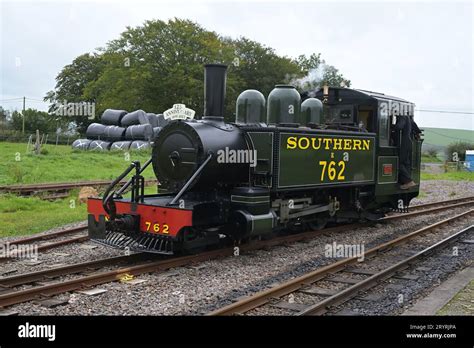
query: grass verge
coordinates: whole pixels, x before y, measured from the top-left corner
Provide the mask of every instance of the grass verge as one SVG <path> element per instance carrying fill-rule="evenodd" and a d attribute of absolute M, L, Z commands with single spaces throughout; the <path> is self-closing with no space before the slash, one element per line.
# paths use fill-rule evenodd
<path fill-rule="evenodd" d="M 51 201 L 46 201 L 36 197 L 22 197 L 10 194 L 0 195 L 0 237 L 5 237 L 26 235 L 41 232 L 70 223 L 87 220 L 87 204 L 80 204 L 77 198 L 79 190 L 72 190 L 68 198 Z M 153 194 L 157 192 L 155 185 L 145 187 L 145 194 Z M 130 193 L 125 196 L 130 196 Z"/>
<path fill-rule="evenodd" d="M 17 236 L 31 234 L 44 231 L 56 227 L 78 221 L 86 220 L 87 214 L 86 215 L 87 208 L 86 204 L 78 204 L 72 195 L 68 198 L 52 201 L 46 201 L 36 197 L 22 197 L 6 194 L 8 195 L 0 195 L 0 237 Z"/>
<path fill-rule="evenodd" d="M 465 181 L 474 181 L 474 172 L 458 172 L 436 173 L 438 174 L 424 173 L 422 171 L 421 176 L 421 180 L 444 180 Z"/>
<path fill-rule="evenodd" d="M 150 156 L 150 151 L 136 152 L 98 152 L 74 150 L 70 146 L 62 145 L 44 145 L 42 154 L 36 155 L 26 151 L 26 144 L 18 143 L 0 142 L 0 185 L 23 184 L 58 182 L 71 182 L 114 179 L 133 161 L 138 160 L 143 164 Z M 146 179 L 155 179 L 151 165 L 143 174 Z"/>

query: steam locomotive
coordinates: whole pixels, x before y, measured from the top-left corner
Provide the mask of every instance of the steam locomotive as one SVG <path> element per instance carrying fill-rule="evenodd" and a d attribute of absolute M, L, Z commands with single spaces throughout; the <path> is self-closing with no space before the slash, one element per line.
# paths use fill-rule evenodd
<path fill-rule="evenodd" d="M 88 203 L 88 227 L 90 238 L 97 242 L 119 248 L 163 254 L 170 254 L 196 251 L 225 242 L 235 243 L 255 238 L 266 238 L 276 234 L 323 228 L 327 223 L 365 219 L 376 220 L 392 209 L 406 209 L 411 201 L 419 192 L 421 139 L 413 139 L 411 169 L 411 176 L 417 185 L 403 191 L 398 183 L 400 147 L 400 133 L 393 129 L 397 117 L 413 118 L 413 104 L 402 99 L 364 90 L 328 87 L 300 93 L 291 85 L 277 85 L 266 99 L 258 90 L 247 90 L 240 94 L 236 103 L 236 118 L 234 123 L 225 122 L 223 116 L 227 67 L 220 64 L 207 64 L 204 73 L 204 116 L 199 119 L 182 118 L 171 122 L 155 137 L 151 158 L 143 165 L 134 161 L 108 188 L 102 198 L 89 198 Z M 160 185 L 158 194 L 145 195 L 142 172 L 151 164 Z M 117 184 L 132 172 L 132 177 L 124 186 L 116 190 Z M 131 191 L 130 198 L 123 198 L 127 190 Z"/>

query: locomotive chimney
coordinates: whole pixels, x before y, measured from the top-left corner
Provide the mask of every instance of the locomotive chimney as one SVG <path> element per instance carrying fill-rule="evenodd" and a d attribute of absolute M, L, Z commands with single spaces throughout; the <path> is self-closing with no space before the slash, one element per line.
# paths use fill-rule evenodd
<path fill-rule="evenodd" d="M 222 64 L 205 64 L 204 83 L 205 87 L 204 92 L 204 112 L 203 116 L 224 116 L 224 103 L 226 88 L 226 74 L 227 66 Z"/>

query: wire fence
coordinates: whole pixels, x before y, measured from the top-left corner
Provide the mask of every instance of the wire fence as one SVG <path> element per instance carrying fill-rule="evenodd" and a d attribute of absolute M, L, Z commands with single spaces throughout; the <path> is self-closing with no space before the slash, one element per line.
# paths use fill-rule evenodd
<path fill-rule="evenodd" d="M 63 135 L 54 133 L 50 134 L 44 134 L 44 133 L 40 135 L 40 141 L 42 144 L 57 145 L 69 145 L 81 136 L 77 135 Z M 30 134 L 23 134 L 16 132 L 2 131 L 4 132 L 0 132 L 0 142 L 7 142 L 28 143 L 36 140 L 36 135 L 32 133 Z"/>

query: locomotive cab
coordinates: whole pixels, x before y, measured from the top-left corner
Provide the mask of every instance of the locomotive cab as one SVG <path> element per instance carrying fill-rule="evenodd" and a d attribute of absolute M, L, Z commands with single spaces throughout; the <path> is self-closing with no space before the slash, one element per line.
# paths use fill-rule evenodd
<path fill-rule="evenodd" d="M 377 204 L 387 203 L 393 208 L 403 210 L 407 208 L 411 199 L 418 195 L 420 178 L 421 146 L 423 141 L 419 135 L 412 136 L 412 150 L 409 156 L 409 172 L 411 177 L 417 185 L 407 190 L 400 190 L 400 172 L 401 132 L 395 126 L 398 118 L 405 118 L 414 124 L 414 104 L 404 99 L 366 90 L 355 90 L 346 88 L 326 87 L 315 92 L 316 97 L 323 102 L 324 108 L 325 126 L 334 129 L 351 129 L 366 132 L 373 132 L 377 134 L 376 166 L 374 168 L 376 183 L 373 188 Z M 307 97 L 309 93 L 303 93 L 303 99 Z"/>

